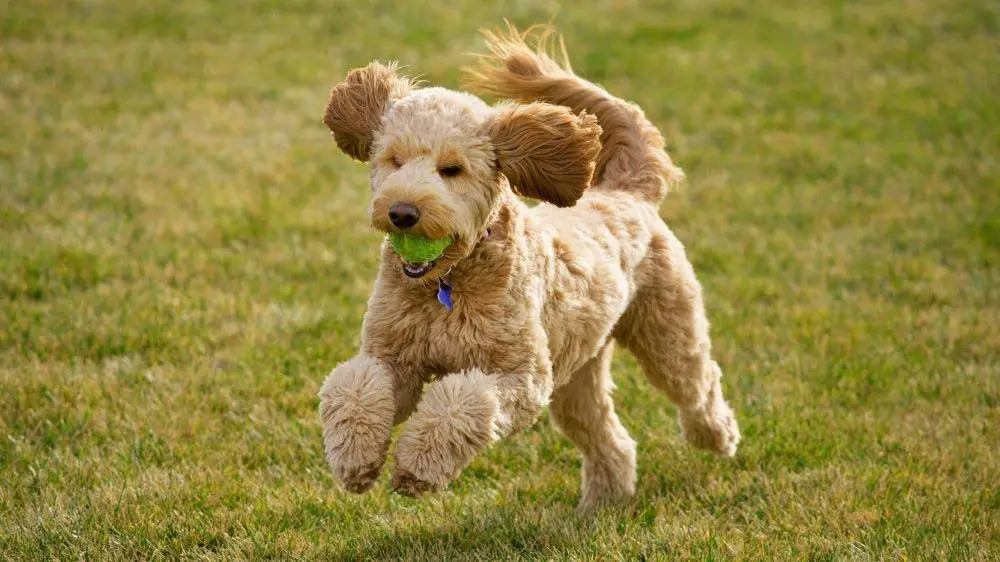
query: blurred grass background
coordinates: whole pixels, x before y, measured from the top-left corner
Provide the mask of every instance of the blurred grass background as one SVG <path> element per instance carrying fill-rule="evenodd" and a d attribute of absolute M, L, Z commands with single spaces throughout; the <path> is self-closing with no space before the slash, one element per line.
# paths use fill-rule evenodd
<path fill-rule="evenodd" d="M 410 4 L 390 2 L 0 1 L 0 556 L 12 559 L 141 557 L 514 559 L 759 558 L 994 558 L 1000 556 L 1000 133 L 1000 3 L 963 0 L 884 2 L 613 1 Z M 478 458 L 446 492 L 422 502 L 391 495 L 385 477 L 372 493 L 358 497 L 339 491 L 323 462 L 315 392 L 328 370 L 353 353 L 375 271 L 379 237 L 365 226 L 366 170 L 339 153 L 320 120 L 328 91 L 351 67 L 396 58 L 430 83 L 457 88 L 460 68 L 481 45 L 477 29 L 499 25 L 505 16 L 520 26 L 551 21 L 563 30 L 576 72 L 645 107 L 689 177 L 688 187 L 671 195 L 661 213 L 685 243 L 706 290 L 717 355 L 745 437 L 735 462 L 723 462 L 682 445 L 667 399 L 651 390 L 627 354 L 615 358 L 619 412 L 639 443 L 640 483 L 635 505 L 586 519 L 573 516 L 579 482 L 578 453 L 544 420 Z"/>

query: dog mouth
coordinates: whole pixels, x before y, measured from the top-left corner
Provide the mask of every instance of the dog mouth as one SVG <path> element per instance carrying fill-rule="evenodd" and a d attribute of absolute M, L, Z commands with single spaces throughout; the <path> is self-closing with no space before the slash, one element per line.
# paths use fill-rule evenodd
<path fill-rule="evenodd" d="M 401 259 L 403 273 L 411 278 L 418 278 L 422 277 L 431 271 L 437 263 L 436 259 L 428 262 L 416 263 L 411 263 Z"/>

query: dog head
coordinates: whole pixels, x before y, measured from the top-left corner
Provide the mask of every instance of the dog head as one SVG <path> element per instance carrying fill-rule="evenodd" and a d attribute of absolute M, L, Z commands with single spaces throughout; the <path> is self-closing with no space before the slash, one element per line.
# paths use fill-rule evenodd
<path fill-rule="evenodd" d="M 395 66 L 376 63 L 351 71 L 343 82 L 333 88 L 324 118 L 340 149 L 353 158 L 369 164 L 372 193 L 368 216 L 373 227 L 389 234 L 403 232 L 432 239 L 451 237 L 454 241 L 439 259 L 425 264 L 401 264 L 409 277 L 421 277 L 436 269 L 442 273 L 469 254 L 484 233 L 506 193 L 512 192 L 560 206 L 573 206 L 589 185 L 600 148 L 600 128 L 592 115 L 574 115 L 568 108 L 541 103 L 488 105 L 475 96 L 442 88 L 417 88 L 411 80 L 397 74 Z"/>

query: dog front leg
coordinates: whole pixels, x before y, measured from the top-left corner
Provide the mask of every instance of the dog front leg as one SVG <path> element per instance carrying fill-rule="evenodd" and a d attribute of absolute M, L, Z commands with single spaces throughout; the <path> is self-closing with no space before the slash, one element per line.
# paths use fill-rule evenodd
<path fill-rule="evenodd" d="M 522 373 L 489 374 L 476 369 L 444 377 L 428 387 L 396 448 L 396 462 L 392 479 L 393 488 L 404 495 L 419 496 L 425 492 L 438 490 L 456 477 L 465 466 L 484 448 L 503 437 L 531 425 L 547 401 L 551 390 L 551 376 Z"/>
<path fill-rule="evenodd" d="M 335 476 L 343 481 L 344 487 L 351 492 L 361 493 L 373 486 L 386 457 L 393 422 L 398 423 L 408 416 L 417 400 L 423 382 L 413 377 L 401 376 L 382 361 L 367 355 L 361 354 L 337 366 L 327 378 L 320 390 L 320 412 L 326 458 Z"/>

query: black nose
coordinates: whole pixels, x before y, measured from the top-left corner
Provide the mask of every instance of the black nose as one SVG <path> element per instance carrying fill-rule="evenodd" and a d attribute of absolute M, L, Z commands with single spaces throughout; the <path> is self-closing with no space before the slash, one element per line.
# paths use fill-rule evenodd
<path fill-rule="evenodd" d="M 400 228 L 409 228 L 415 225 L 419 221 L 420 215 L 419 209 L 411 203 L 402 202 L 393 204 L 390 208 L 389 213 L 389 218 L 393 225 Z"/>

